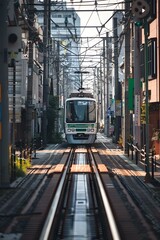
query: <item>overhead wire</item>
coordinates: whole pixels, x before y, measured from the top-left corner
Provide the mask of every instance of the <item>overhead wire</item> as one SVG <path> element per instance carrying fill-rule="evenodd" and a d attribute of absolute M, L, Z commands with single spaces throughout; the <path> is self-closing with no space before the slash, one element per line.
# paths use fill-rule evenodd
<path fill-rule="evenodd" d="M 101 28 L 99 32 L 98 31 L 98 35 L 100 38 L 103 37 L 104 34 L 107 34 L 100 31 L 104 28 L 108 30 L 109 30 L 110 33 L 113 32 L 113 29 L 111 30 L 105 27 L 107 26 L 105 26 L 109 21 L 113 16 L 114 16 L 116 11 L 113 14 L 107 21 L 103 24 L 100 18 L 99 13 L 97 7 L 97 6 L 96 4 L 94 11 L 92 9 L 91 15 L 86 24 L 87 27 L 88 24 L 90 19 L 93 14 L 93 12 L 96 12 L 99 19 L 100 25 L 101 23 Z M 84 68 L 82 65 L 82 64 L 86 62 L 84 61 L 87 55 L 87 52 L 91 51 L 89 50 L 93 50 L 93 48 L 99 44 L 99 42 L 91 46 L 85 47 L 85 51 L 81 52 L 81 57 L 83 53 L 84 55 L 84 56 L 81 62 L 81 68 L 82 67 L 85 69 L 88 67 L 89 68 L 90 66 L 94 67 L 98 65 L 101 62 L 99 61 L 94 63 L 93 65 L 93 61 L 91 66 L 91 64 L 85 67 L 84 65 Z M 94 35 L 93 37 L 86 37 L 86 43 L 88 46 L 89 42 L 91 42 L 95 39 Z M 111 6 L 115 6 L 115 9 L 120 3 L 124 3 L 124 0 L 123 2 L 111 3 L 108 4 L 109 7 L 109 5 Z M 83 33 L 85 29 L 85 27 L 83 31 L 82 33 Z M 93 6 L 93 2 L 92 0 L 92 4 Z M 82 8 L 82 4 L 81 2 L 81 6 Z M 82 36 L 82 35 L 81 33 L 81 38 Z M 99 41 L 102 42 L 102 41 L 103 40 Z M 84 45 L 84 42 L 83 43 Z"/>
<path fill-rule="evenodd" d="M 100 7 L 100 3 L 98 2 L 106 2 L 105 0 L 101 0 L 97 2 L 96 3 L 95 7 L 92 11 L 90 16 L 89 17 L 85 27 L 83 30 L 81 35 L 79 39 L 81 38 L 83 33 L 84 33 L 86 26 L 88 25 L 91 18 L 95 11 L 99 19 L 99 21 L 101 25 L 100 34 L 98 31 L 98 34 L 96 36 L 102 37 L 104 33 L 101 32 L 102 28 L 104 28 L 104 27 L 111 32 L 113 31 L 113 29 L 111 30 L 106 28 L 105 25 L 113 16 L 109 19 L 103 24 L 100 18 L 99 12 L 98 11 L 97 6 Z M 82 65 L 84 61 L 88 51 L 93 50 L 93 48 L 101 42 L 102 42 L 102 40 L 91 46 L 89 46 L 90 42 L 95 39 L 94 35 L 93 37 L 85 38 L 87 39 L 86 44 L 87 42 L 88 47 L 85 47 L 85 51 L 84 51 L 80 54 L 78 54 L 78 57 L 84 54 L 83 58 L 81 62 L 81 66 Z M 104 5 L 109 6 L 116 6 L 120 4 L 120 3 L 124 3 L 124 1 L 119 2 L 115 3 L 110 3 L 110 0 L 109 3 Z M 27 0 L 23 0 L 25 7 L 25 12 L 28 13 L 28 7 L 26 7 L 26 5 L 28 2 Z M 74 54 L 76 54 L 75 53 L 71 51 L 71 50 L 67 48 L 62 44 L 61 45 L 61 46 L 71 53 Z M 63 8 L 60 5 L 56 7 L 56 10 L 60 10 Z M 28 27 L 34 31 L 35 29 L 31 28 L 33 27 L 29 25 L 28 21 L 27 20 Z M 83 1 L 83 3 L 86 2 L 92 2 L 92 6 L 93 5 L 93 1 Z M 82 7 L 82 2 L 79 2 L 79 7 Z M 84 41 L 84 43 L 82 45 L 86 43 Z M 31 20 L 32 22 L 32 19 L 28 19 Z M 94 3 L 95 5 L 95 2 Z M 72 37 L 73 39 L 73 36 Z"/>
<path fill-rule="evenodd" d="M 80 7 L 85 6 L 92 6 L 94 3 L 94 6 L 96 1 L 97 6 L 101 6 L 100 5 L 104 6 L 104 5 L 108 7 L 110 7 L 115 6 L 120 4 L 125 3 L 125 1 L 121 1 L 108 3 L 108 1 L 106 0 L 100 0 L 94 1 L 90 0 L 86 1 L 82 0 L 84 1 L 77 1 L 79 2 L 75 1 L 72 1 L 72 4 L 70 0 L 69 3 L 67 0 L 67 5 L 70 6 L 75 6 L 73 7 L 78 6 L 82 6 Z M 129 0 L 128 2 L 132 2 L 133 1 Z M 104 3 L 99 3 L 102 2 Z"/>

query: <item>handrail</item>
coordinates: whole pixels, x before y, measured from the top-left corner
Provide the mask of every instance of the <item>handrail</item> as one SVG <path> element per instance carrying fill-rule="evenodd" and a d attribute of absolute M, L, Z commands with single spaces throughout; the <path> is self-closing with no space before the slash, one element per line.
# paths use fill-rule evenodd
<path fill-rule="evenodd" d="M 144 147 L 142 149 L 138 148 L 138 146 L 137 142 L 135 146 L 133 143 L 129 142 L 127 142 L 128 146 L 128 158 L 129 156 L 130 150 L 132 151 L 131 155 L 132 161 L 133 159 L 133 154 L 135 151 L 135 156 L 136 164 L 138 164 L 138 158 L 139 160 L 138 153 L 141 157 L 141 161 L 143 161 L 143 163 L 145 166 L 146 167 L 147 167 L 146 160 L 146 148 L 145 144 Z M 157 164 L 156 161 L 155 153 L 153 149 L 151 149 L 153 150 L 149 152 L 149 159 L 151 164 L 152 174 L 152 178 L 154 178 L 154 172 L 156 169 Z"/>

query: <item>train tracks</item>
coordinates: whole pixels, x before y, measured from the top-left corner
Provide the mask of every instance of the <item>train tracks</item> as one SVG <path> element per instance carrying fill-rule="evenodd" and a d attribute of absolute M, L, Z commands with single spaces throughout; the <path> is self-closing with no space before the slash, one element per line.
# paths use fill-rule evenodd
<path fill-rule="evenodd" d="M 97 151 L 94 147 L 88 149 L 83 147 L 63 149 L 55 147 L 47 150 L 43 157 L 35 159 L 32 169 L 30 169 L 27 177 L 18 183 L 11 189 L 6 190 L 6 192 L 0 199 L 0 232 L 5 237 L 17 237 L 14 239 L 36 239 L 44 240 L 55 239 L 130 239 L 145 239 L 146 235 L 150 239 L 158 239 L 159 233 L 158 221 L 159 217 L 158 200 L 153 199 L 152 193 L 152 189 L 146 187 L 136 182 L 138 177 L 134 176 L 134 170 L 129 168 L 127 163 L 118 156 L 118 150 L 109 149 L 106 145 L 104 150 L 101 146 Z M 153 200 L 155 205 L 152 210 Z M 140 190 L 143 195 L 141 198 Z M 150 211 L 148 206 L 150 205 Z"/>
<path fill-rule="evenodd" d="M 124 156 L 119 149 L 115 149 L 111 144 L 104 144 L 103 142 L 104 148 L 102 151 L 102 146 L 100 147 L 99 152 L 105 163 L 113 174 L 114 178 L 113 182 L 117 189 L 121 190 L 121 198 L 124 199 L 124 205 L 127 205 L 128 208 L 137 222 L 137 229 L 139 232 L 139 239 L 159 239 L 160 233 L 159 221 L 160 219 L 160 209 L 159 211 L 160 200 L 159 189 L 160 185 L 156 187 L 150 183 L 145 183 L 144 180 L 145 176 L 145 172 L 126 158 Z M 134 210 L 132 213 L 132 208 Z"/>
<path fill-rule="evenodd" d="M 67 164 L 58 188 L 57 191 L 58 196 L 55 196 L 51 205 L 51 210 L 48 215 L 45 222 L 42 232 L 40 236 L 40 240 L 49 239 L 105 239 L 108 234 L 107 239 L 111 238 L 116 240 L 120 239 L 119 233 L 116 224 L 109 202 L 107 198 L 99 172 L 107 172 L 107 168 L 100 162 L 100 159 L 94 158 L 92 150 L 83 148 L 79 148 L 77 149 L 72 149 L 71 153 L 68 159 L 69 161 Z M 104 222 L 108 227 L 107 232 L 104 228 Z M 97 207 L 100 202 L 101 208 Z"/>

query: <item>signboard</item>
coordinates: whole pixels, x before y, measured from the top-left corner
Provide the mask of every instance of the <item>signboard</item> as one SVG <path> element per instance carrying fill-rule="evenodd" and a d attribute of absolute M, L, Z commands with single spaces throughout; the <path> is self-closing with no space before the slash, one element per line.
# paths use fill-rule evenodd
<path fill-rule="evenodd" d="M 128 87 L 128 104 L 129 110 L 134 110 L 134 79 L 133 78 L 129 78 L 128 81 L 129 86 Z"/>
<path fill-rule="evenodd" d="M 140 126 L 140 118 L 141 114 L 140 103 L 140 95 L 135 95 L 135 126 Z"/>
<path fill-rule="evenodd" d="M 141 124 L 146 124 L 146 105 L 144 102 L 141 107 Z"/>
<path fill-rule="evenodd" d="M 116 100 L 115 105 L 115 116 L 121 116 L 121 100 Z"/>

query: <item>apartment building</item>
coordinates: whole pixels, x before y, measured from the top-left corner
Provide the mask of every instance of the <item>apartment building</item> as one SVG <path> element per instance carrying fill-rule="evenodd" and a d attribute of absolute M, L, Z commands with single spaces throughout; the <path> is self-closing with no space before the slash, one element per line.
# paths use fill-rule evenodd
<path fill-rule="evenodd" d="M 160 3 L 158 0 L 154 0 L 150 5 L 150 15 L 148 19 L 149 26 L 148 39 L 148 78 L 149 110 L 149 132 L 151 141 L 150 143 L 150 147 L 155 147 L 156 153 L 160 155 L 160 147 L 159 143 L 160 137 L 160 66 L 159 68 L 160 60 L 160 27 L 159 29 L 160 23 Z M 142 69 L 143 71 L 143 67 L 142 65 Z"/>
<path fill-rule="evenodd" d="M 131 36 L 130 38 L 132 55 L 131 53 L 131 76 L 134 80 L 134 88 L 133 92 L 134 96 L 134 109 L 132 119 L 133 132 L 132 132 L 134 144 L 138 143 L 138 146 L 143 148 L 148 140 L 149 149 L 155 148 L 156 154 L 160 154 L 159 138 L 160 134 L 160 79 L 159 60 L 160 52 L 159 48 L 160 38 L 160 31 L 159 27 L 160 19 L 159 13 L 160 9 L 160 4 L 158 0 L 147 1 L 149 13 L 144 18 L 140 19 L 133 18 L 133 20 L 131 23 Z"/>
<path fill-rule="evenodd" d="M 30 8 L 21 1 L 17 2 L 10 1 L 8 5 L 8 81 L 9 111 L 10 133 L 10 141 L 12 142 L 14 138 L 15 144 L 19 142 L 23 143 L 26 142 L 30 143 L 33 139 L 38 137 L 41 133 L 42 117 L 43 87 L 43 77 L 42 73 L 43 69 L 43 56 L 41 46 L 42 45 L 43 33 L 42 29 L 38 23 L 36 15 L 34 9 L 34 5 Z"/>

